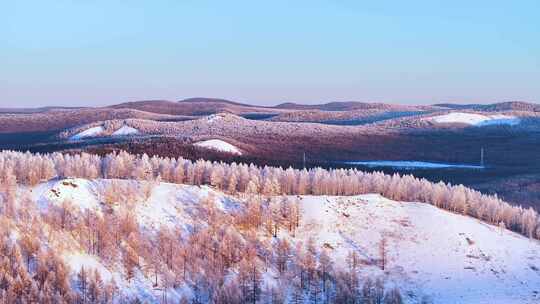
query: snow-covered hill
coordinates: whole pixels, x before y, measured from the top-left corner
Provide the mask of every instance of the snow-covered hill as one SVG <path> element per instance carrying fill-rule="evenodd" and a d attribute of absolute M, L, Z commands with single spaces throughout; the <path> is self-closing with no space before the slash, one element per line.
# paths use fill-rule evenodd
<path fill-rule="evenodd" d="M 357 272 L 360 279 L 368 277 L 383 279 L 387 286 L 397 286 L 401 291 L 406 303 L 417 303 L 426 296 L 436 303 L 538 303 L 540 287 L 540 244 L 515 233 L 460 215 L 441 210 L 428 204 L 392 201 L 375 194 L 348 197 L 322 196 L 299 196 L 301 209 L 300 224 L 294 235 L 284 229 L 279 230 L 276 239 L 261 232 L 254 236 L 236 228 L 236 232 L 242 239 L 257 237 L 261 243 L 276 244 L 277 239 L 286 239 L 291 242 L 293 248 L 313 241 L 317 250 L 327 252 L 337 268 L 346 268 L 346 256 L 354 250 L 362 260 Z M 45 214 L 68 200 L 83 217 L 85 210 L 93 210 L 102 215 L 112 212 L 121 214 L 129 209 L 134 213 L 137 224 L 147 233 L 156 233 L 161 227 L 176 228 L 187 236 L 197 227 L 208 225 L 197 210 L 204 204 L 209 204 L 224 214 L 230 214 L 247 207 L 243 199 L 228 195 L 205 186 L 200 187 L 162 183 L 110 180 L 67 179 L 45 183 L 32 188 L 32 197 Z M 105 280 L 113 278 L 125 293 L 134 294 L 151 302 L 158 302 L 163 295 L 163 289 L 153 286 L 154 276 L 142 266 L 131 280 L 126 279 L 125 270 L 117 263 L 89 254 L 78 247 L 74 239 L 66 238 L 62 255 L 72 269 L 74 279 L 77 268 L 97 269 Z M 106 196 L 107 191 L 113 184 L 129 194 L 131 188 L 147 194 L 133 197 L 134 203 L 128 205 L 110 201 Z M 178 299 L 182 295 L 192 296 L 193 291 L 184 285 L 168 289 L 168 297 Z M 267 267 L 262 277 L 266 285 L 276 285 L 278 275 L 275 269 Z M 386 260 L 384 270 L 381 269 L 381 247 L 383 243 Z"/>
<path fill-rule="evenodd" d="M 306 236 L 315 234 L 319 244 L 328 243 L 333 247 L 338 263 L 343 263 L 348 249 L 356 249 L 362 257 L 368 260 L 378 257 L 380 240 L 385 234 L 388 244 L 387 270 L 383 273 L 386 278 L 406 290 L 417 295 L 422 291 L 430 295 L 436 303 L 524 303 L 538 301 L 537 295 L 540 272 L 537 267 L 540 262 L 540 244 L 516 234 L 481 222 L 471 218 L 441 210 L 428 204 L 392 201 L 377 195 L 365 195 L 350 198 L 338 197 L 305 197 L 302 201 L 305 214 L 303 225 Z M 361 272 L 383 274 L 379 267 L 367 267 L 361 268 Z"/>

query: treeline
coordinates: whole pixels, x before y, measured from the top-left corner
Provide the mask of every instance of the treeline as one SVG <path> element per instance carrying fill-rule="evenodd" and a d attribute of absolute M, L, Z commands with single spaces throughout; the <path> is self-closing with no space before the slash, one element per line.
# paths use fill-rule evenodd
<path fill-rule="evenodd" d="M 196 185 L 208 184 L 231 193 L 241 192 L 274 195 L 282 194 L 289 195 L 353 195 L 369 193 L 379 193 L 390 199 L 406 201 L 417 201 L 432 204 L 440 208 L 474 217 L 495 225 L 499 225 L 533 238 L 540 239 L 540 226 L 537 212 L 531 208 L 525 209 L 518 206 L 513 206 L 492 195 L 485 195 L 461 185 L 452 185 L 441 182 L 434 183 L 408 175 L 386 175 L 378 172 L 367 173 L 353 169 L 339 169 L 327 170 L 319 168 L 305 170 L 276 168 L 234 163 L 228 164 L 202 160 L 192 161 L 181 158 L 164 158 L 133 155 L 125 152 L 113 153 L 102 157 L 83 153 L 73 155 L 57 153 L 43 155 L 8 151 L 0 153 L 0 170 L 4 172 L 2 183 L 13 183 L 12 178 L 24 184 L 34 185 L 41 181 L 56 177 L 109 178 L 148 180 L 159 179 L 166 182 Z"/>

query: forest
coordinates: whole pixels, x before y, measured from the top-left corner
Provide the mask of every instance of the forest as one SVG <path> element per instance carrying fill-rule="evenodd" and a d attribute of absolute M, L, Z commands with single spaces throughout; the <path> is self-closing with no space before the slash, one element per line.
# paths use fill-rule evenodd
<path fill-rule="evenodd" d="M 495 196 L 485 195 L 460 185 L 434 183 L 408 175 L 386 175 L 379 172 L 367 173 L 353 169 L 298 169 L 215 162 L 202 160 L 192 161 L 181 158 L 151 157 L 120 152 L 101 156 L 89 154 L 37 154 L 5 151 L 0 154 L 0 299 L 5 303 L 141 303 L 142 298 L 125 295 L 114 280 L 105 280 L 98 271 L 89 269 L 69 269 L 58 254 L 66 238 L 74 239 L 84 251 L 112 264 L 119 264 L 128 281 L 139 275 L 153 278 L 153 287 L 163 291 L 162 303 L 172 303 L 168 290 L 188 290 L 177 301 L 186 303 L 403 303 L 400 290 L 377 278 L 359 277 L 356 272 L 366 263 L 353 251 L 348 255 L 346 265 L 335 265 L 326 249 L 316 248 L 308 238 L 302 246 L 294 246 L 285 238 L 279 237 L 281 231 L 294 238 L 302 213 L 295 195 L 318 195 L 349 196 L 376 192 L 395 201 L 414 201 L 432 204 L 439 208 L 476 218 L 490 224 L 515 231 L 531 238 L 540 239 L 540 224 L 536 211 L 508 204 Z M 204 200 L 192 211 L 201 222 L 189 232 L 164 228 L 154 233 L 140 228 L 129 209 L 133 202 L 147 198 L 154 187 L 163 182 L 176 184 L 205 185 L 243 199 L 245 205 L 231 214 L 214 207 L 210 199 Z M 101 214 L 88 210 L 81 212 L 75 208 L 77 202 L 65 201 L 59 206 L 43 211 L 33 202 L 29 189 L 46 181 L 66 178 L 106 179 L 111 181 L 98 190 L 105 212 Z M 264 274 L 274 271 L 279 277 L 278 288 L 264 285 Z M 379 246 L 379 258 L 374 263 L 384 271 L 385 265 L 385 240 Z M 70 270 L 77 273 L 75 280 L 69 276 Z M 429 299 L 418 300 L 427 303 Z"/>

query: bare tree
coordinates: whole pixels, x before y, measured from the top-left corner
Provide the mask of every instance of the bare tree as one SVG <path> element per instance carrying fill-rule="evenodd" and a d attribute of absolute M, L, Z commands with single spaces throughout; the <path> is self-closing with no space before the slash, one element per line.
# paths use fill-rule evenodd
<path fill-rule="evenodd" d="M 385 271 L 387 264 L 387 238 L 383 233 L 383 235 L 380 241 L 379 246 L 380 266 L 381 270 Z"/>

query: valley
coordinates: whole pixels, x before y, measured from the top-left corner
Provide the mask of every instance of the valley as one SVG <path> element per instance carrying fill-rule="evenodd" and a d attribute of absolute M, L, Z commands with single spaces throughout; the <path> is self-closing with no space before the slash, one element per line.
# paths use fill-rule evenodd
<path fill-rule="evenodd" d="M 540 166 L 540 120 L 533 104 L 515 102 L 481 106 L 473 105 L 457 108 L 443 105 L 425 106 L 403 106 L 349 102 L 307 106 L 285 104 L 274 107 L 260 107 L 223 100 L 197 98 L 177 102 L 151 101 L 125 103 L 103 108 L 27 110 L 22 114 L 0 114 L 0 122 L 5 121 L 0 127 L 0 148 L 34 152 L 85 151 L 101 154 L 119 150 L 163 156 L 181 156 L 195 160 L 199 158 L 273 165 L 298 168 L 304 166 L 303 155 L 307 155 L 305 165 L 309 167 L 357 167 L 367 171 L 380 170 L 386 173 L 413 174 L 435 182 L 442 181 L 454 184 L 463 184 L 493 194 L 497 194 L 511 202 L 540 209 L 540 188 L 537 183 Z M 486 169 L 469 171 L 427 168 L 421 172 L 397 167 L 377 167 L 349 163 L 356 161 L 407 161 L 475 165 L 480 164 L 480 149 L 484 149 Z M 222 141 L 221 146 L 229 145 L 225 151 L 205 149 L 196 143 L 207 141 Z M 361 118 L 365 123 L 335 124 Z M 36 131 L 26 132 L 19 125 Z M 59 117 L 69 116 L 69 120 L 55 119 Z M 243 151 L 230 154 L 226 151 Z"/>

